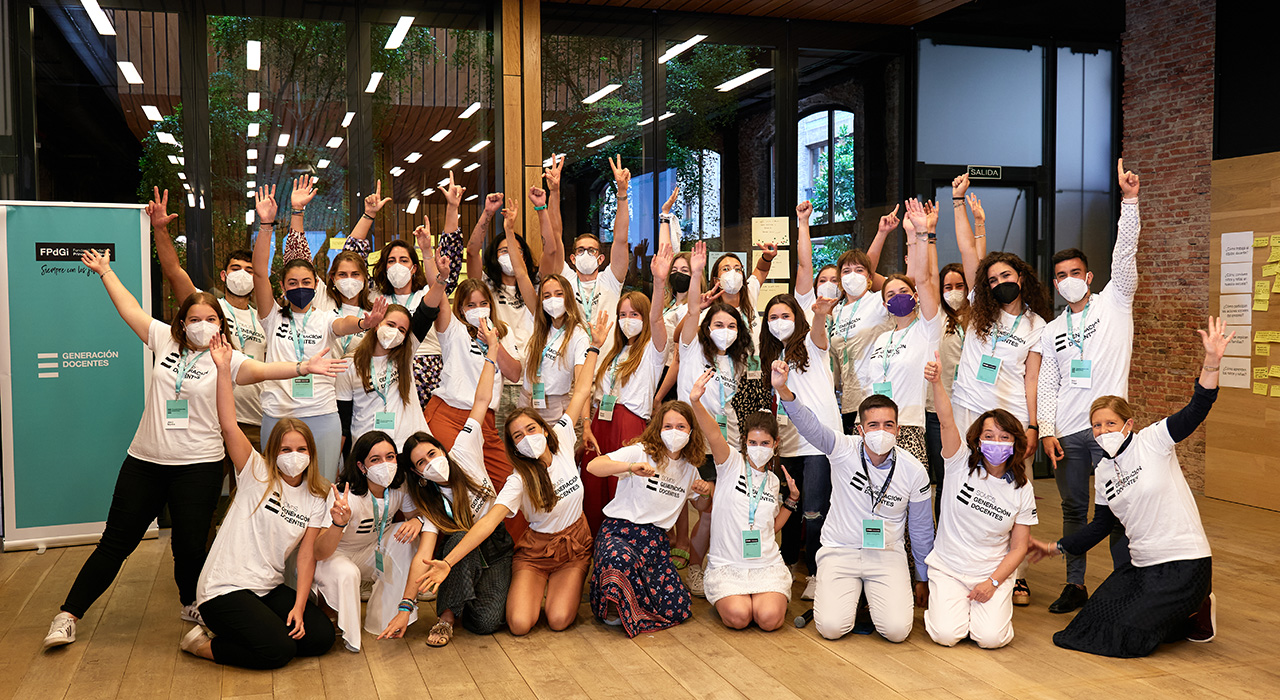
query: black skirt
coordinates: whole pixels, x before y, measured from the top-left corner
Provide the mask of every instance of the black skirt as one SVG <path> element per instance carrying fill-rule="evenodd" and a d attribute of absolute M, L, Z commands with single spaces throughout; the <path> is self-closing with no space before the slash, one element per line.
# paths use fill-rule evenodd
<path fill-rule="evenodd" d="M 1161 643 L 1184 639 L 1189 629 L 1189 619 L 1201 606 L 1211 589 L 1212 566 L 1210 557 L 1200 559 L 1174 561 L 1147 567 L 1127 566 L 1113 572 L 1096 590 L 1068 627 L 1053 636 L 1054 643 L 1060 647 L 1105 656 L 1125 658 L 1143 657 L 1152 653 Z"/>

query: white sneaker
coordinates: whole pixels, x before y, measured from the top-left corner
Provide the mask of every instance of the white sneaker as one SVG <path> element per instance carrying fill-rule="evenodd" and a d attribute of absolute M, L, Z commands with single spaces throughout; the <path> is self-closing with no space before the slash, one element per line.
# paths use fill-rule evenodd
<path fill-rule="evenodd" d="M 53 619 L 48 633 L 43 642 L 43 650 L 72 643 L 76 638 L 75 634 L 77 619 L 69 613 L 61 612 Z"/>
<path fill-rule="evenodd" d="M 691 594 L 701 598 L 705 598 L 704 587 L 704 571 L 701 565 L 691 564 L 686 567 L 687 577 L 687 585 Z"/>
<path fill-rule="evenodd" d="M 203 626 L 197 624 L 183 637 L 180 643 L 180 648 L 187 653 L 198 656 L 197 652 L 210 638 Z"/>
<path fill-rule="evenodd" d="M 370 581 L 361 581 L 360 596 L 362 602 L 368 602 L 372 594 L 374 583 L 371 579 Z"/>
<path fill-rule="evenodd" d="M 418 592 L 417 600 L 421 602 L 429 602 L 437 600 L 437 593 L 434 591 Z"/>
<path fill-rule="evenodd" d="M 203 627 L 204 622 L 196 604 L 192 603 L 183 607 L 180 612 L 180 616 L 182 620 L 194 623 Z"/>
<path fill-rule="evenodd" d="M 817 584 L 816 576 L 806 576 L 806 585 L 801 596 L 801 600 L 814 600 L 816 592 L 816 582 Z"/>

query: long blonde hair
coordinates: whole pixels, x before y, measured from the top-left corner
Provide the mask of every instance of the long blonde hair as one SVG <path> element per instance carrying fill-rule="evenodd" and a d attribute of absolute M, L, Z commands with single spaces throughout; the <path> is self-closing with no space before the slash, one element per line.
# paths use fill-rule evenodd
<path fill-rule="evenodd" d="M 324 498 L 328 495 L 330 484 L 323 476 L 317 462 L 316 444 L 310 428 L 303 422 L 295 418 L 286 417 L 279 420 L 269 436 L 262 456 L 267 468 L 268 479 L 266 488 L 255 510 L 263 505 L 271 493 L 278 487 L 282 477 L 276 463 L 276 458 L 279 453 L 285 435 L 291 432 L 297 432 L 303 436 L 310 458 L 310 463 L 305 471 L 305 483 L 308 489 L 315 497 Z"/>
<path fill-rule="evenodd" d="M 567 279 L 560 275 L 548 275 L 541 280 L 537 291 L 536 310 L 531 306 L 534 318 L 534 329 L 530 339 L 525 368 L 526 376 L 531 383 L 536 383 L 540 374 L 541 358 L 545 350 L 552 326 L 553 319 L 542 307 L 542 295 L 547 283 L 553 281 L 559 284 L 564 294 L 565 306 L 563 332 L 559 352 L 561 365 L 567 369 L 572 368 L 574 359 L 568 357 L 568 351 L 575 329 L 586 327 L 583 315 Z"/>
<path fill-rule="evenodd" d="M 619 366 L 615 378 L 614 391 L 624 387 L 632 376 L 639 368 L 645 356 L 644 348 L 651 341 L 650 312 L 651 306 L 649 298 L 639 291 L 632 291 L 624 294 L 619 301 L 615 315 L 614 341 L 608 354 L 602 359 L 598 369 L 597 378 L 602 388 L 613 362 L 628 345 L 632 348 L 627 357 Z M 623 302 L 630 302 L 634 310 L 640 314 L 643 321 L 643 330 L 631 342 L 621 330 L 620 321 L 621 306 Z"/>

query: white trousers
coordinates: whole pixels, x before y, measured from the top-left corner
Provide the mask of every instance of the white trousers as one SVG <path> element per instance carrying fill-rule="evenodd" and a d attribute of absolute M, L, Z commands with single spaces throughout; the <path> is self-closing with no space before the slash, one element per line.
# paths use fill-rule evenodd
<path fill-rule="evenodd" d="M 986 603 L 980 603 L 967 598 L 972 587 L 987 579 L 980 577 L 960 577 L 931 565 L 929 572 L 929 605 L 924 614 L 926 629 L 934 642 L 946 646 L 953 646 L 967 636 L 983 648 L 999 648 L 1008 644 L 1014 637 L 1012 622 L 1012 594 L 1015 583 L 1013 578 L 1005 580 Z"/>
<path fill-rule="evenodd" d="M 825 639 L 837 639 L 852 631 L 859 598 L 865 589 L 872 619 L 879 634 L 891 642 L 903 642 L 911 632 L 914 615 L 914 599 L 912 583 L 905 554 L 897 551 L 864 549 L 845 547 L 822 547 L 817 554 L 817 581 L 813 611 L 816 628 Z"/>
<path fill-rule="evenodd" d="M 953 418 L 959 432 L 960 438 L 963 444 L 967 439 L 968 430 L 982 413 L 970 411 L 962 407 L 953 404 Z M 1028 562 L 1024 557 L 1015 573 L 1013 579 L 1025 579 Z M 1035 457 L 1034 452 L 1031 457 L 1027 458 L 1024 463 L 1027 476 L 1031 480 Z"/>
<path fill-rule="evenodd" d="M 358 652 L 361 646 L 360 593 L 362 581 L 374 580 L 374 585 L 365 616 L 364 629 L 374 635 L 380 634 L 398 611 L 399 602 L 403 599 L 411 564 L 416 553 L 417 539 L 404 544 L 393 538 L 396 528 L 392 528 L 383 534 L 384 575 L 377 575 L 373 548 L 362 554 L 344 553 L 341 548 L 326 559 L 316 562 L 316 566 L 312 590 L 338 613 L 338 624 L 345 645 L 350 651 Z M 409 625 L 417 621 L 417 611 L 410 614 Z"/>

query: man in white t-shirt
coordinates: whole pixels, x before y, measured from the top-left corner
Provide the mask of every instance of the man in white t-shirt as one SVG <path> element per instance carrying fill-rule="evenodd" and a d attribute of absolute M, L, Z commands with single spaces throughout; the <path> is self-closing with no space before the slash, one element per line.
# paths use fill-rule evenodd
<path fill-rule="evenodd" d="M 1070 304 L 1066 310 L 1046 326 L 1040 345 L 1042 361 L 1038 384 L 1037 416 L 1042 444 L 1055 469 L 1055 477 L 1062 500 L 1064 537 L 1082 528 L 1089 520 L 1090 478 L 1103 455 L 1090 426 L 1090 407 L 1094 400 L 1107 394 L 1127 398 L 1134 330 L 1133 301 L 1138 285 L 1136 256 L 1140 227 L 1138 204 L 1139 181 L 1136 175 L 1123 169 L 1122 159 L 1118 164 L 1119 182 L 1123 196 L 1109 284 L 1097 294 L 1090 292 L 1092 277 L 1085 254 L 1073 248 L 1060 251 L 1053 256 L 1054 283 L 1059 295 Z M 1083 606 L 1089 596 L 1084 585 L 1086 557 L 1066 555 L 1067 582 L 1060 597 L 1048 609 L 1054 613 L 1069 613 Z M 1111 535 L 1111 550 L 1114 568 L 1118 569 L 1130 563 L 1129 549 L 1123 526 L 1117 524 Z"/>

